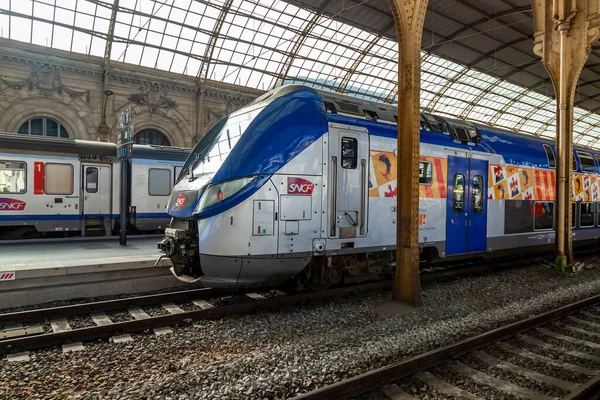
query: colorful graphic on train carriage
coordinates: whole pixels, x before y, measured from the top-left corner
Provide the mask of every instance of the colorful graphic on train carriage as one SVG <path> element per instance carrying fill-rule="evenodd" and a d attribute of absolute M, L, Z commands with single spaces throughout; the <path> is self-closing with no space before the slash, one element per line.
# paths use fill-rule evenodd
<path fill-rule="evenodd" d="M 392 152 L 371 150 L 369 176 L 369 197 L 395 197 L 397 194 L 397 179 L 396 181 L 397 163 L 396 157 Z"/>
<path fill-rule="evenodd" d="M 549 170 L 537 169 L 528 167 L 508 166 L 490 164 L 489 169 L 489 176 L 488 199 L 505 200 L 554 200 L 555 196 L 555 171 Z M 580 176 L 581 186 L 583 189 L 586 184 L 582 175 Z M 588 180 L 589 191 L 591 196 L 593 191 L 591 181 Z M 585 194 L 585 190 L 581 189 L 582 199 Z"/>
<path fill-rule="evenodd" d="M 369 197 L 396 197 L 398 192 L 397 181 L 397 158 L 393 152 L 375 150 L 371 150 L 370 162 L 369 185 Z M 420 198 L 446 198 L 446 186 L 445 181 L 447 174 L 447 160 L 443 158 L 433 157 L 421 157 L 420 160 L 425 163 L 423 174 L 432 178 L 432 183 L 419 185 L 419 194 Z"/>

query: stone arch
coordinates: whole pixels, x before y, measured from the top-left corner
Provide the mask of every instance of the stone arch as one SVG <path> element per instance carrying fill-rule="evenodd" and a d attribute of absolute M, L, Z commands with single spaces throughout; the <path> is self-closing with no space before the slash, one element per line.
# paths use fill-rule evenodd
<path fill-rule="evenodd" d="M 155 129 L 161 131 L 167 138 L 172 146 L 183 147 L 191 147 L 191 133 L 189 130 L 187 120 L 182 113 L 175 109 L 161 110 L 155 113 L 150 112 L 146 106 L 132 105 L 133 116 L 132 121 L 136 133 L 144 129 Z M 118 122 L 116 116 L 131 104 L 126 104 L 115 111 L 114 122 L 111 127 L 110 135 L 116 142 L 118 131 Z"/>
<path fill-rule="evenodd" d="M 91 107 L 81 98 L 71 96 L 64 92 L 61 94 L 54 92 L 51 97 L 44 97 L 39 94 L 23 89 L 19 90 L 10 88 L 6 90 L 0 109 L 0 127 L 9 132 L 16 132 L 24 122 L 35 117 L 46 117 L 54 119 L 61 123 L 69 132 L 71 138 L 76 139 L 97 140 L 96 128 L 93 121 Z"/>

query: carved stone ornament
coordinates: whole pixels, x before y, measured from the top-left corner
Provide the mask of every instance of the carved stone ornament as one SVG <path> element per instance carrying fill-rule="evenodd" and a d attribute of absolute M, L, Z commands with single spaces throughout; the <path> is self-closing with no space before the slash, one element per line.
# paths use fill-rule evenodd
<path fill-rule="evenodd" d="M 60 95 L 63 91 L 70 95 L 70 97 L 75 98 L 86 95 L 86 102 L 90 103 L 90 90 L 80 91 L 73 90 L 62 84 L 60 73 L 56 69 L 52 68 L 46 63 L 43 67 L 34 67 L 27 79 L 19 81 L 10 81 L 0 78 L 0 83 L 4 84 L 10 88 L 17 90 L 21 90 L 26 87 L 31 91 L 38 90 L 40 94 L 43 98 L 52 98 L 55 91 Z"/>
<path fill-rule="evenodd" d="M 175 101 L 168 98 L 166 91 L 161 91 L 159 85 L 154 82 L 151 86 L 140 87 L 140 93 L 130 95 L 127 99 L 131 102 L 138 105 L 147 105 L 150 113 L 157 113 L 160 108 L 170 109 L 179 107 Z"/>
<path fill-rule="evenodd" d="M 220 111 L 216 111 L 209 108 L 206 109 L 207 115 L 207 120 L 206 125 L 210 126 L 222 119 L 224 117 L 228 115 L 241 108 L 244 104 L 238 101 L 233 100 L 229 100 L 226 104 L 225 109 Z"/>

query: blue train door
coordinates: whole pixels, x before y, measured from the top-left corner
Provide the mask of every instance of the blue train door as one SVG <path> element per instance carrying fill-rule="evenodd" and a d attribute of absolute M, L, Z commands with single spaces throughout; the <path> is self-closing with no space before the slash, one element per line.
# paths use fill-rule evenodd
<path fill-rule="evenodd" d="M 448 160 L 448 176 L 446 242 L 446 255 L 450 255 L 486 251 L 487 247 L 487 193 L 488 161 L 450 156 Z"/>

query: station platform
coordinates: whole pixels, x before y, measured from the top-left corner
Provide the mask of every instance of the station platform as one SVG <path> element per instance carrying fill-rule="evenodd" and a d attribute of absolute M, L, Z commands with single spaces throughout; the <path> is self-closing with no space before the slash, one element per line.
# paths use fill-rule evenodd
<path fill-rule="evenodd" d="M 136 293 L 158 290 L 181 285 L 179 281 L 172 276 L 169 270 L 171 263 L 165 259 L 155 267 L 156 262 L 160 255 L 156 245 L 162 236 L 158 235 L 130 236 L 126 246 L 119 245 L 119 237 L 99 238 L 72 238 L 0 242 L 0 309 L 77 298 Z"/>

